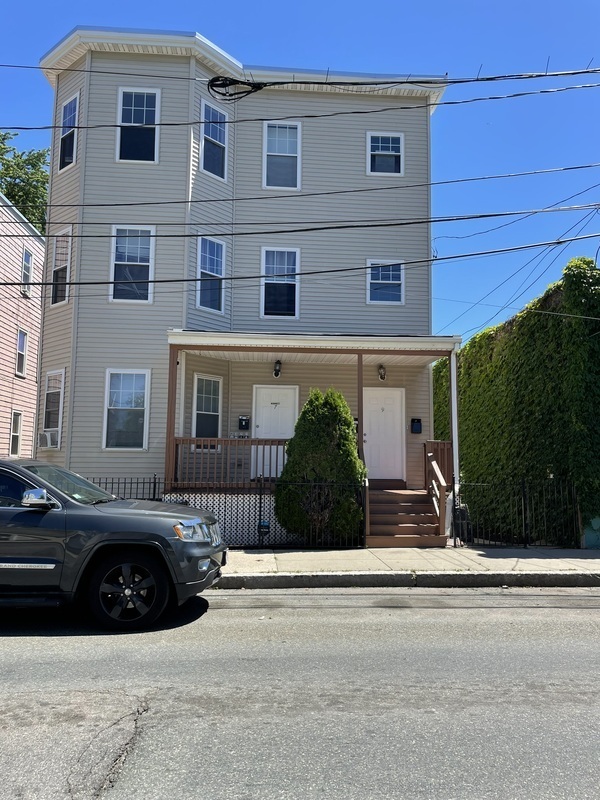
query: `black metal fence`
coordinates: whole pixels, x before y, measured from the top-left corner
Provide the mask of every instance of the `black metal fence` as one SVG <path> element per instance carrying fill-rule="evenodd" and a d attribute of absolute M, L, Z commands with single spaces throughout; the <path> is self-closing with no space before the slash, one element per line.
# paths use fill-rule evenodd
<path fill-rule="evenodd" d="M 498 546 L 550 546 L 576 548 L 581 547 L 581 534 L 577 500 L 574 485 L 569 481 L 551 478 L 547 480 L 485 484 L 463 483 L 455 500 L 453 516 L 457 536 L 465 545 Z"/>
<path fill-rule="evenodd" d="M 283 516 L 285 504 L 294 503 L 300 506 L 299 520 L 294 530 L 287 530 L 279 521 L 275 509 L 275 481 L 256 479 L 250 487 L 236 490 L 213 487 L 165 492 L 164 480 L 155 475 L 150 478 L 89 478 L 95 483 L 116 496 L 127 499 L 144 499 L 186 504 L 193 508 L 201 508 L 212 512 L 219 521 L 224 539 L 230 547 L 259 548 L 312 548 L 316 549 L 355 548 L 365 546 L 365 505 L 367 501 L 365 488 L 327 483 L 301 483 L 287 484 L 289 491 L 277 499 L 279 516 Z M 339 526 L 332 508 L 343 509 L 344 519 L 354 517 L 357 523 Z"/>

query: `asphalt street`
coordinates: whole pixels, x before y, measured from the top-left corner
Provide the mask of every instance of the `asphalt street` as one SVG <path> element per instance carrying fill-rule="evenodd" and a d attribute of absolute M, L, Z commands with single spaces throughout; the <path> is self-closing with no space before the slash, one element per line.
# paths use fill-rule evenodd
<path fill-rule="evenodd" d="M 427 800 L 598 799 L 600 589 L 366 589 L 324 590 L 217 590 L 195 599 L 156 630 L 141 634 L 103 635 L 69 612 L 3 610 L 0 619 L 0 798 L 23 800 L 147 800 L 207 798 L 218 800 L 423 798 Z"/>

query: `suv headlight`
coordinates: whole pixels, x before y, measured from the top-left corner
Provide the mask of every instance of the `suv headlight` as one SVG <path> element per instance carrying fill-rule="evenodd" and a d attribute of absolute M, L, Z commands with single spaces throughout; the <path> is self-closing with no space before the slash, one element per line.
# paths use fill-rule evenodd
<path fill-rule="evenodd" d="M 209 527 L 199 520 L 195 520 L 184 523 L 180 522 L 172 527 L 178 537 L 184 541 L 211 542 L 211 533 Z"/>

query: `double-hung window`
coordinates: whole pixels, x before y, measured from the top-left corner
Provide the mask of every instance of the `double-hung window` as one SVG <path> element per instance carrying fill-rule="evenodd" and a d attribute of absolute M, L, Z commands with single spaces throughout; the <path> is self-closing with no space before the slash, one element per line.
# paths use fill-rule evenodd
<path fill-rule="evenodd" d="M 68 285 L 70 273 L 71 245 L 71 236 L 70 231 L 59 233 L 54 240 L 54 254 L 52 276 L 51 304 L 54 305 L 68 301 L 69 286 Z"/>
<path fill-rule="evenodd" d="M 197 307 L 223 313 L 224 309 L 224 283 L 222 279 L 224 275 L 224 255 L 225 245 L 220 241 L 205 237 L 200 237 L 198 247 L 198 264 Z"/>
<path fill-rule="evenodd" d="M 59 171 L 75 163 L 76 159 L 77 128 L 78 120 L 78 96 L 75 96 L 62 106 L 62 123 L 60 139 L 59 156 Z"/>
<path fill-rule="evenodd" d="M 38 441 L 38 446 L 46 448 L 59 448 L 62 420 L 63 403 L 64 381 L 65 370 L 49 371 L 46 375 L 43 414 L 43 431 L 40 435 Z"/>
<path fill-rule="evenodd" d="M 160 90 L 134 89 L 124 88 L 119 90 L 119 104 L 117 150 L 117 160 L 126 161 L 158 163 L 159 132 L 156 126 L 159 122 L 160 106 Z"/>
<path fill-rule="evenodd" d="M 26 373 L 27 347 L 27 332 L 19 329 L 17 333 L 17 350 L 16 359 L 15 374 L 20 377 L 25 377 Z"/>
<path fill-rule="evenodd" d="M 151 282 L 154 274 L 154 227 L 134 228 L 113 226 L 113 249 L 110 300 L 115 301 L 152 302 L 153 290 Z"/>
<path fill-rule="evenodd" d="M 404 137 L 402 133 L 370 132 L 367 135 L 367 174 L 385 174 L 404 175 Z"/>
<path fill-rule="evenodd" d="M 150 376 L 150 370 L 113 370 L 107 369 L 105 410 L 104 445 L 105 449 L 147 449 L 148 427 L 148 403 Z"/>
<path fill-rule="evenodd" d="M 300 123 L 286 124 L 265 123 L 264 132 L 263 188 L 279 188 L 300 189 L 300 164 L 301 140 Z"/>
<path fill-rule="evenodd" d="M 194 437 L 199 438 L 218 438 L 221 434 L 221 392 L 222 378 L 218 377 L 195 374 L 194 408 Z"/>
<path fill-rule="evenodd" d="M 28 297 L 31 295 L 31 287 L 33 268 L 33 256 L 31 252 L 26 249 L 23 250 L 21 283 L 21 293 Z"/>
<path fill-rule="evenodd" d="M 262 249 L 262 278 L 261 317 L 275 317 L 298 318 L 298 276 L 300 253 L 299 249 L 287 250 Z"/>
<path fill-rule="evenodd" d="M 19 456 L 20 452 L 22 429 L 22 413 L 17 411 L 13 411 L 11 417 L 10 446 L 10 456 Z"/>
<path fill-rule="evenodd" d="M 202 143 L 201 162 L 203 171 L 207 172 L 221 179 L 226 180 L 227 166 L 227 115 L 203 101 L 202 106 Z"/>
<path fill-rule="evenodd" d="M 367 303 L 404 304 L 403 273 L 403 266 L 401 262 L 383 262 L 370 259 L 367 263 Z"/>

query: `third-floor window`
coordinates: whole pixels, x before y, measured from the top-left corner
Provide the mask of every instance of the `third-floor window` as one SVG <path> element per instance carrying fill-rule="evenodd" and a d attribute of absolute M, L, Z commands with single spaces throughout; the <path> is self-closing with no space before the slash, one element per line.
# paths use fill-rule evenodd
<path fill-rule="evenodd" d="M 265 123 L 264 140 L 263 187 L 268 188 L 277 188 L 300 189 L 300 124 L 283 124 Z"/>
<path fill-rule="evenodd" d="M 158 148 L 159 134 L 156 125 L 159 121 L 160 109 L 160 90 L 124 89 L 119 90 L 119 107 L 117 153 L 117 161 L 126 161 L 158 163 Z"/>
<path fill-rule="evenodd" d="M 202 126 L 201 163 L 203 171 L 207 172 L 221 179 L 226 180 L 227 166 L 227 116 L 217 109 L 202 101 Z"/>
<path fill-rule="evenodd" d="M 61 133 L 60 137 L 59 160 L 59 171 L 75 163 L 76 159 L 76 144 L 78 117 L 78 97 L 75 96 L 62 106 Z"/>

